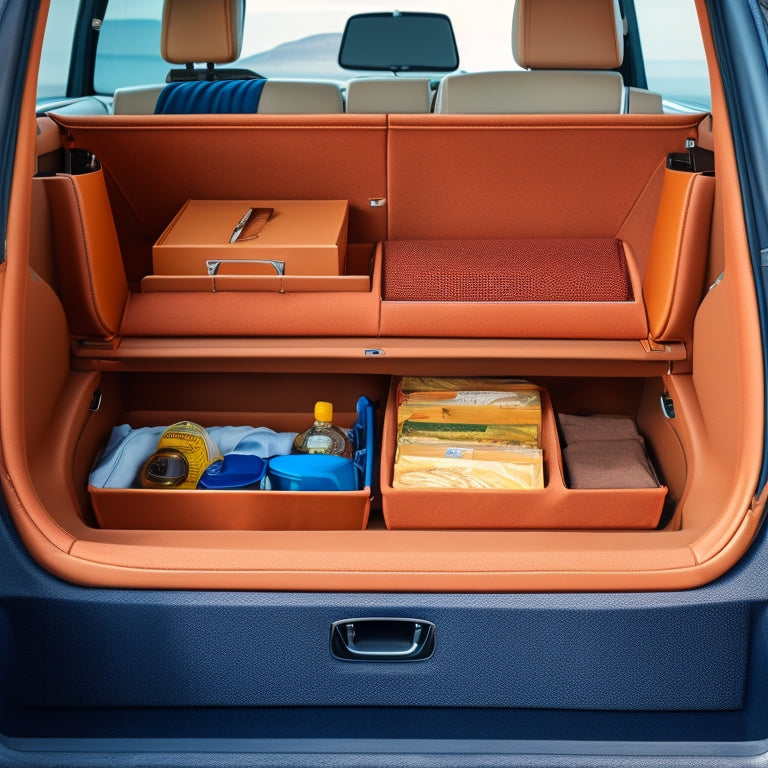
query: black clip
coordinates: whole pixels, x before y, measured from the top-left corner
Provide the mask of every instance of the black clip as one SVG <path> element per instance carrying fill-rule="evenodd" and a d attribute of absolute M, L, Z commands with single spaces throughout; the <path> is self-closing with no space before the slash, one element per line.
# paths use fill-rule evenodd
<path fill-rule="evenodd" d="M 685 153 L 669 153 L 667 157 L 666 168 L 673 170 L 696 173 L 714 173 L 714 152 L 695 145 L 690 145 Z"/>

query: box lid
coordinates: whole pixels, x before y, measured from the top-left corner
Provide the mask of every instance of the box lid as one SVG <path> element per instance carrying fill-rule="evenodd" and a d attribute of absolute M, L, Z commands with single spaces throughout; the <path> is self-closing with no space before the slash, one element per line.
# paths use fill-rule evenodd
<path fill-rule="evenodd" d="M 258 246 L 271 248 L 303 246 L 334 245 L 338 243 L 341 229 L 347 217 L 348 205 L 347 200 L 188 200 L 172 223 L 156 242 L 157 247 L 169 246 L 202 247 L 228 244 L 238 223 L 250 208 L 270 208 L 274 211 L 258 236 Z M 255 245 L 254 241 L 247 239 L 247 229 L 232 246 L 236 248 L 246 244 Z"/>

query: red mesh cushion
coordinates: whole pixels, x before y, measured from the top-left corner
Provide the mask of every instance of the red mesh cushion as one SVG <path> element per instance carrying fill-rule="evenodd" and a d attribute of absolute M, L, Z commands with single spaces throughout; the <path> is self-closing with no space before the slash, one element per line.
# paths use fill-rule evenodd
<path fill-rule="evenodd" d="M 501 302 L 625 302 L 634 300 L 622 243 L 616 239 L 472 239 L 468 240 L 395 240 L 384 243 L 384 274 L 383 297 L 389 301 Z"/>

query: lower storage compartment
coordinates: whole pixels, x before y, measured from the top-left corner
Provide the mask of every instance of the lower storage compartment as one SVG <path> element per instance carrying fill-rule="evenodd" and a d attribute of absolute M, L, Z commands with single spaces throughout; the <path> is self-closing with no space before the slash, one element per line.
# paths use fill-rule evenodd
<path fill-rule="evenodd" d="M 371 502 L 372 470 L 378 454 L 374 441 L 373 406 L 363 390 L 376 397 L 376 387 L 368 381 L 366 387 L 357 376 L 340 381 L 335 377 L 315 376 L 293 381 L 268 375 L 256 377 L 187 375 L 181 378 L 144 374 L 107 382 L 104 395 L 116 402 L 120 423 L 130 427 L 120 441 L 113 432 L 109 467 L 97 463 L 90 476 L 88 491 L 96 524 L 101 528 L 135 530 L 328 530 L 363 529 L 367 525 Z M 335 403 L 334 423 L 348 431 L 353 446 L 357 489 L 341 491 L 311 490 L 164 488 L 143 488 L 135 477 L 156 446 L 141 434 L 141 427 L 171 424 L 186 418 L 207 428 L 210 435 L 230 442 L 229 450 L 219 443 L 224 457 L 238 452 L 234 442 L 241 435 L 256 435 L 256 430 L 246 431 L 241 427 L 265 427 L 276 434 L 269 436 L 269 445 L 255 449 L 267 460 L 271 446 L 281 444 L 280 454 L 288 453 L 294 434 L 311 425 L 314 400 L 325 398 Z M 96 418 L 90 428 L 102 435 L 108 427 L 109 418 Z M 205 396 L 223 399 L 220 409 L 205 410 Z M 137 457 L 135 448 L 128 448 L 130 438 L 138 435 L 145 452 Z M 160 434 L 160 428 L 150 430 L 150 436 Z M 228 427 L 235 436 L 229 438 Z"/>
<path fill-rule="evenodd" d="M 571 488 L 564 466 L 557 412 L 592 414 L 598 408 L 612 417 L 622 415 L 634 425 L 638 416 L 652 425 L 653 438 L 665 456 L 663 416 L 646 413 L 659 385 L 654 379 L 556 379 L 536 381 L 541 395 L 541 445 L 543 456 L 543 483 L 530 489 L 393 487 L 393 468 L 397 447 L 397 403 L 399 378 L 382 375 L 187 373 L 126 373 L 102 375 L 101 407 L 91 415 L 80 440 L 74 465 L 92 468 L 87 493 L 79 492 L 87 506 L 80 514 L 91 525 L 105 529 L 146 530 L 358 530 L 366 528 L 476 530 L 501 529 L 655 529 L 670 496 L 660 467 L 653 470 L 662 480 L 647 488 Z M 356 490 L 216 490 L 140 487 L 136 480 L 136 467 L 150 456 L 156 443 L 146 447 L 138 465 L 126 469 L 128 457 L 116 451 L 123 481 L 95 482 L 95 468 L 116 425 L 138 434 L 140 428 L 171 424 L 186 419 L 207 427 L 266 427 L 279 433 L 300 431 L 311 424 L 314 401 L 324 399 L 335 403 L 334 423 L 348 429 L 357 423 L 354 442 L 364 458 L 359 459 L 361 479 Z M 370 403 L 370 411 L 361 430 L 360 398 Z M 657 457 L 652 441 L 648 441 L 650 455 Z"/>
<path fill-rule="evenodd" d="M 398 446 L 398 415 L 399 389 L 396 381 L 392 383 L 385 417 L 382 441 L 381 490 L 384 520 L 389 528 L 496 529 L 530 528 L 541 529 L 631 529 L 654 528 L 658 525 L 668 488 L 659 484 L 649 488 L 569 488 L 566 480 L 555 412 L 546 388 L 541 388 L 541 443 L 544 466 L 544 487 L 517 490 L 484 488 L 406 487 L 393 487 L 393 465 Z"/>

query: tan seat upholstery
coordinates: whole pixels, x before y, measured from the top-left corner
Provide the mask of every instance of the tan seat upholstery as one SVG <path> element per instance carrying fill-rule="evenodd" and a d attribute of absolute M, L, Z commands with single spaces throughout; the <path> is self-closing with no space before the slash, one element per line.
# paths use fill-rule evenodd
<path fill-rule="evenodd" d="M 344 111 L 344 100 L 340 88 L 336 83 L 316 81 L 288 80 L 267 80 L 262 91 L 257 112 L 261 114 L 282 115 L 311 114 L 337 114 Z M 117 115 L 151 115 L 155 110 L 155 105 L 164 85 L 143 85 L 130 88 L 119 88 L 115 93 L 112 110 Z"/>
<path fill-rule="evenodd" d="M 135 86 L 116 89 L 113 96 L 113 113 L 117 115 L 130 115 L 153 114 L 158 97 L 166 84 L 159 84 L 155 85 Z"/>
<path fill-rule="evenodd" d="M 617 0 L 517 0 L 513 19 L 512 44 L 513 57 L 522 70 L 449 75 L 443 79 L 437 93 L 435 111 L 446 113 L 622 113 L 636 104 L 640 112 L 661 112 L 661 97 L 632 88 L 629 100 L 620 72 L 611 71 L 621 65 L 623 58 L 623 24 Z"/>
<path fill-rule="evenodd" d="M 343 96 L 340 88 L 336 83 L 316 81 L 266 80 L 256 112 L 267 114 L 335 114 L 344 112 Z M 113 109 L 114 114 L 153 114 L 158 97 L 165 86 L 161 84 L 154 86 L 142 86 L 118 89 L 114 94 Z"/>
<path fill-rule="evenodd" d="M 183 65 L 188 69 L 176 71 L 183 76 L 194 63 L 205 62 L 209 69 L 200 71 L 208 80 L 226 77 L 254 77 L 253 73 L 242 70 L 213 69 L 213 64 L 230 64 L 239 58 L 242 44 L 244 19 L 244 0 L 165 0 L 162 19 L 161 54 L 169 63 Z M 257 112 L 273 114 L 300 114 L 339 113 L 344 111 L 342 92 L 336 83 L 323 81 L 285 80 L 268 80 L 264 85 Z M 113 114 L 152 114 L 164 84 L 119 88 L 114 93 Z"/>
<path fill-rule="evenodd" d="M 483 114 L 612 113 L 622 112 L 625 97 L 623 79 L 619 73 L 611 72 L 543 71 L 504 71 L 461 74 L 448 76 L 440 83 L 434 112 L 451 113 Z"/>
<path fill-rule="evenodd" d="M 361 78 L 350 80 L 347 85 L 347 112 L 354 113 L 427 113 L 431 111 L 433 96 L 429 77 L 382 77 L 380 78 Z"/>
<path fill-rule="evenodd" d="M 663 113 L 663 106 L 661 94 L 646 90 L 630 86 L 627 90 L 627 99 L 626 112 L 634 114 L 659 114 Z"/>
<path fill-rule="evenodd" d="M 344 112 L 344 105 L 341 87 L 334 82 L 317 81 L 268 79 L 264 85 L 258 108 L 258 113 L 275 114 L 332 114 Z"/>

